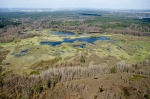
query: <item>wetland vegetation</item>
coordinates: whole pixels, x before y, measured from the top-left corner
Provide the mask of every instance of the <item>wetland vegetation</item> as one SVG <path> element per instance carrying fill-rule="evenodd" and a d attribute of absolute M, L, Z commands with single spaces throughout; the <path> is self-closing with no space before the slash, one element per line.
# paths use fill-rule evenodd
<path fill-rule="evenodd" d="M 130 12 L 112 11 L 86 10 L 71 10 L 67 11 L 41 12 L 0 12 L 0 98 L 5 99 L 39 99 L 87 99 L 108 99 L 112 98 L 117 99 L 150 99 L 150 24 L 149 20 L 139 19 L 139 16 L 145 16 L 150 15 L 149 13 L 134 11 Z"/>

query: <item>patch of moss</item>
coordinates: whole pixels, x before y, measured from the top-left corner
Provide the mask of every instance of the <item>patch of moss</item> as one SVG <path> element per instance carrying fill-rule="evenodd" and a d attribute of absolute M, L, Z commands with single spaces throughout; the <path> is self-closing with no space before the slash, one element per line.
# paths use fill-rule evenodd
<path fill-rule="evenodd" d="M 133 77 L 129 79 L 132 81 L 137 81 L 143 78 L 144 79 L 148 78 L 147 77 L 140 75 L 133 75 Z"/>
<path fill-rule="evenodd" d="M 32 71 L 31 70 L 30 75 L 39 75 L 40 73 L 36 71 Z"/>
<path fill-rule="evenodd" d="M 84 51 L 84 49 L 76 48 L 77 50 L 77 52 L 82 51 Z"/>
<path fill-rule="evenodd" d="M 61 49 L 63 50 L 67 48 L 65 47 L 64 45 Z"/>

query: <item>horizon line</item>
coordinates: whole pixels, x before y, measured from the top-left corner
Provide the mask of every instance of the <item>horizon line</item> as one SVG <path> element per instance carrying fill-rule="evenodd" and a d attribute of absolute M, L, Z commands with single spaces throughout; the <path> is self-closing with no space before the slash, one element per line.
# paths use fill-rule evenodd
<path fill-rule="evenodd" d="M 115 10 L 150 10 L 150 8 L 141 8 L 143 9 L 139 8 L 66 8 L 68 7 L 64 8 L 66 7 L 60 8 L 46 8 L 42 7 L 44 8 L 36 7 L 32 8 L 28 7 L 29 8 L 23 7 L 0 7 L 0 9 L 108 9 L 112 10 L 110 9 Z"/>

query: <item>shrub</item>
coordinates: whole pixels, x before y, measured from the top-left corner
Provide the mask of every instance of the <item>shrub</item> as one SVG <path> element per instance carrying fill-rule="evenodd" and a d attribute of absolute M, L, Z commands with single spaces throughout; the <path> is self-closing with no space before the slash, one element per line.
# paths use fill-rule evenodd
<path fill-rule="evenodd" d="M 81 55 L 80 61 L 81 63 L 85 63 L 85 58 L 82 56 Z"/>
<path fill-rule="evenodd" d="M 3 78 L 0 74 L 0 86 L 4 85 L 3 84 Z"/>
<path fill-rule="evenodd" d="M 0 99 L 6 99 L 6 95 L 4 93 L 0 93 Z"/>
<path fill-rule="evenodd" d="M 147 99 L 150 99 L 150 94 L 143 96 Z"/>
<path fill-rule="evenodd" d="M 118 70 L 114 67 L 113 67 L 110 69 L 111 73 L 116 73 L 117 71 Z"/>
<path fill-rule="evenodd" d="M 51 80 L 50 86 L 51 88 L 51 90 L 53 90 L 56 84 L 61 80 L 61 76 L 59 75 L 54 75 Z"/>
<path fill-rule="evenodd" d="M 37 85 L 33 85 L 35 86 L 32 86 L 32 89 L 34 93 L 37 93 L 42 92 L 43 88 Z"/>
<path fill-rule="evenodd" d="M 2 69 L 1 65 L 0 68 L 0 74 L 2 70 Z M 1 57 L 0 56 L 0 58 L 1 58 Z"/>
<path fill-rule="evenodd" d="M 50 88 L 51 86 L 51 81 L 49 80 L 47 80 L 45 84 L 46 84 L 46 88 Z"/>

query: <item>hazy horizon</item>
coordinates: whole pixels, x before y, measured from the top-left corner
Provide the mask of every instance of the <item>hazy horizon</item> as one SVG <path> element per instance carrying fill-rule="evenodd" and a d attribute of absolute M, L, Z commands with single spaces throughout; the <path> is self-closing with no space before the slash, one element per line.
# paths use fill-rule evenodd
<path fill-rule="evenodd" d="M 74 9 L 78 8 L 81 9 L 79 8 L 96 9 L 150 9 L 150 0 L 121 0 L 123 1 L 117 0 L 88 0 L 90 1 L 82 0 L 71 0 L 73 1 L 65 0 L 56 0 L 54 1 L 50 0 L 46 0 L 38 1 L 38 2 L 35 0 L 9 0 L 9 2 L 6 0 L 1 0 L 0 3 L 0 8 L 64 8 L 64 9 L 66 8 L 70 8 Z"/>

